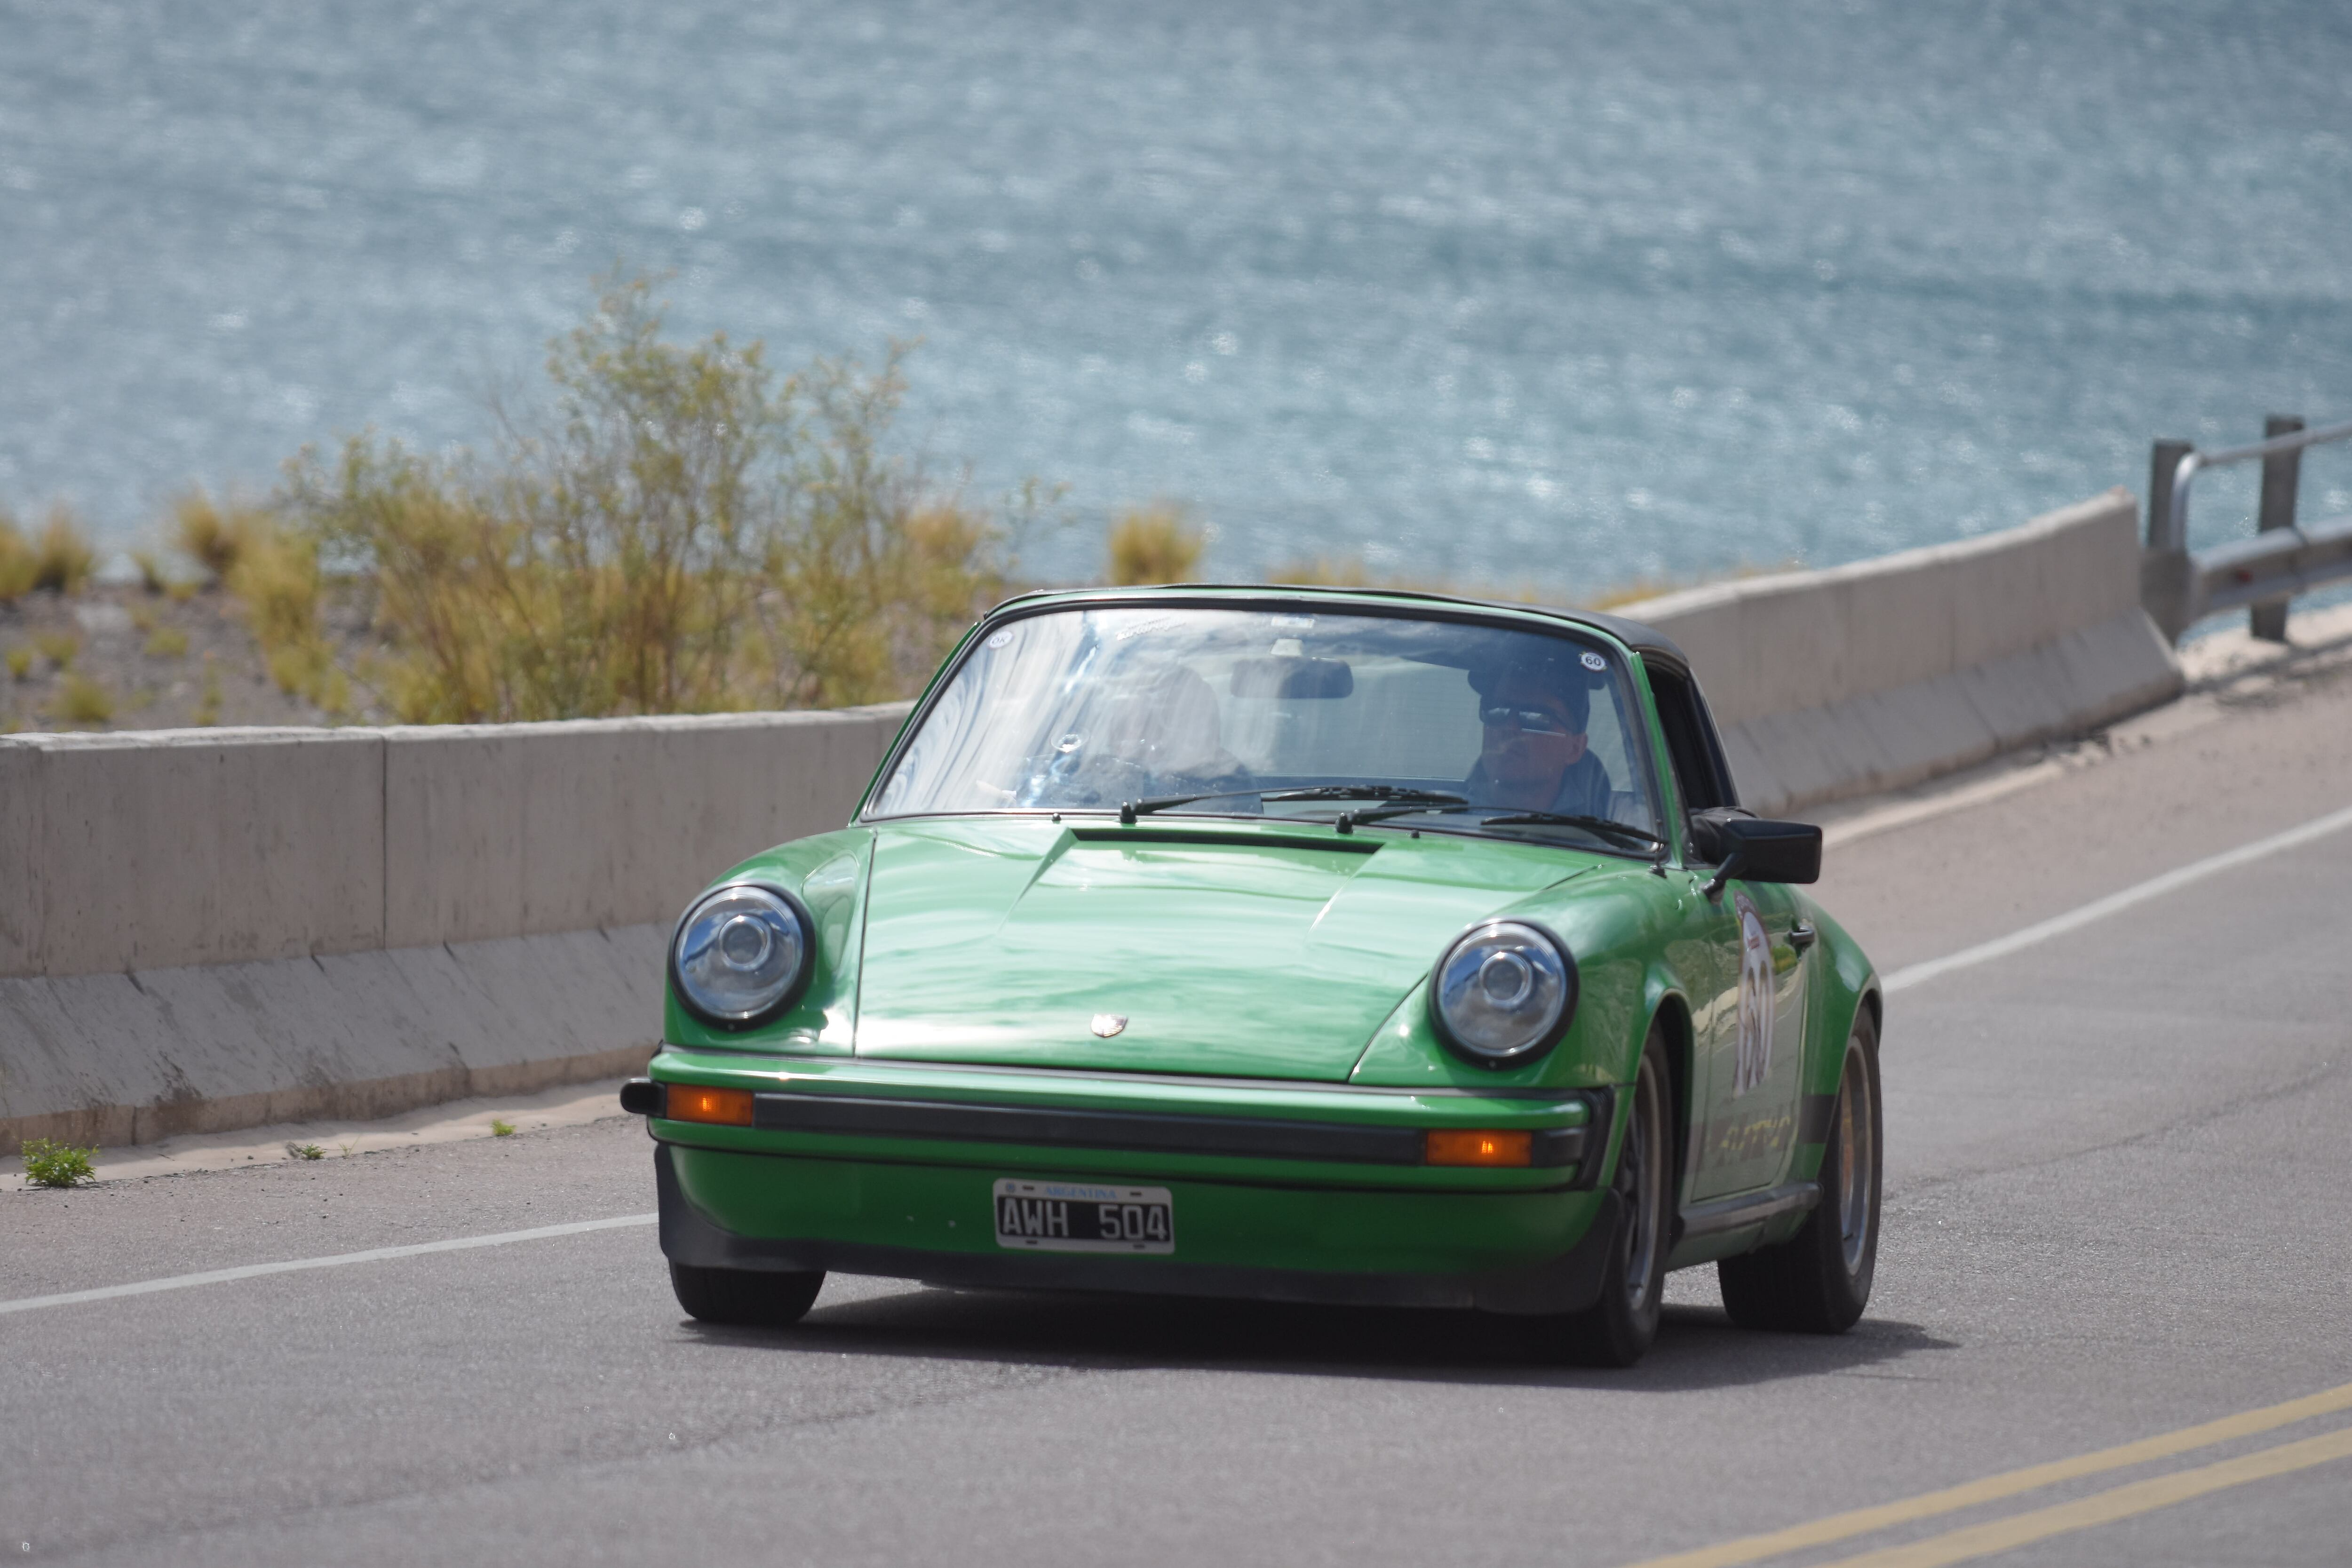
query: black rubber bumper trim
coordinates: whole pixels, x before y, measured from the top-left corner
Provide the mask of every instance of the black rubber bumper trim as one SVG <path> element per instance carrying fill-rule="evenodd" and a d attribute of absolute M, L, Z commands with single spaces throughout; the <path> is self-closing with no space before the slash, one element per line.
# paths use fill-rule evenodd
<path fill-rule="evenodd" d="M 755 1096 L 754 1125 L 761 1130 L 965 1142 L 1410 1166 L 1423 1164 L 1423 1128 L 1372 1127 L 1327 1122 L 1020 1107 L 762 1091 Z M 1539 1169 L 1576 1165 L 1587 1145 L 1586 1126 L 1536 1130 L 1529 1164 Z"/>
<path fill-rule="evenodd" d="M 1076 1290 L 1268 1300 L 1318 1304 L 1480 1310 L 1519 1316 L 1581 1311 L 1596 1300 L 1622 1219 L 1622 1203 L 1612 1190 L 1599 1194 L 1597 1212 L 1582 1238 L 1563 1254 L 1522 1267 L 1462 1275 L 1262 1269 L 1113 1256 L 940 1252 L 852 1242 L 744 1237 L 722 1229 L 686 1199 L 675 1174 L 670 1146 L 656 1146 L 661 1249 L 670 1261 L 694 1267 L 773 1272 L 825 1271 L 913 1279 L 954 1288 Z"/>

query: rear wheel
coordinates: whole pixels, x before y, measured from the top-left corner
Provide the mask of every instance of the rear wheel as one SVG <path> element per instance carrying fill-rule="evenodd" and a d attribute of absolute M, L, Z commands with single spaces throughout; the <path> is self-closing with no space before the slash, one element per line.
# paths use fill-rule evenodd
<path fill-rule="evenodd" d="M 783 1327 L 797 1321 L 812 1306 L 825 1279 L 824 1271 L 772 1272 L 697 1267 L 672 1262 L 669 1266 L 674 1292 L 680 1306 L 692 1317 L 703 1322 L 755 1327 Z"/>
<path fill-rule="evenodd" d="M 1871 1293 L 1880 1217 L 1883 1130 L 1875 1031 L 1866 1011 L 1859 1016 L 1848 1042 L 1836 1107 L 1819 1178 L 1822 1198 L 1796 1236 L 1785 1243 L 1717 1263 L 1723 1305 L 1734 1322 L 1747 1328 L 1822 1333 L 1843 1332 L 1862 1317 Z"/>
<path fill-rule="evenodd" d="M 1568 1358 L 1586 1366 L 1627 1367 L 1635 1364 L 1654 1340 L 1661 1312 L 1674 1193 L 1672 1122 L 1669 1108 L 1669 1077 L 1664 1038 L 1654 1028 L 1643 1050 L 1633 1089 L 1631 1110 L 1613 1187 L 1620 1203 L 1620 1233 L 1610 1255 L 1600 1295 L 1592 1306 L 1566 1319 L 1565 1349 Z"/>

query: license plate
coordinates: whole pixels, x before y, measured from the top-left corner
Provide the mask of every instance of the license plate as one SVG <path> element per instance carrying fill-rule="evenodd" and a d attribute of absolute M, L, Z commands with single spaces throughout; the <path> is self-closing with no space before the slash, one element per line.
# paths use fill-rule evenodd
<path fill-rule="evenodd" d="M 997 1243 L 1005 1247 L 1038 1250 L 1131 1254 L 1168 1254 L 1173 1251 L 1172 1198 L 1168 1189 L 1087 1183 L 1039 1182 L 1001 1179 L 993 1186 Z"/>

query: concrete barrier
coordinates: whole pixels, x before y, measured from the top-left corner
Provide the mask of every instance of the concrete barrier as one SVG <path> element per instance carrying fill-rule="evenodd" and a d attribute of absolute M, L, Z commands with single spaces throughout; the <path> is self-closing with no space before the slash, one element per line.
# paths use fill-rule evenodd
<path fill-rule="evenodd" d="M 662 940 L 684 902 L 717 871 L 771 845 L 842 824 L 908 711 L 896 704 L 832 712 L 675 717 L 504 726 L 50 734 L 0 738 L 0 1154 L 45 1135 L 115 1144 L 302 1118 L 381 1116 L 468 1094 L 515 1093 L 635 1070 L 658 1037 Z"/>
<path fill-rule="evenodd" d="M 667 921 L 716 869 L 775 843 L 843 823 L 908 711 L 898 704 L 835 711 L 628 719 L 520 725 L 47 734 L 0 738 L 0 975 L 62 975 L 248 962 Z"/>
<path fill-rule="evenodd" d="M 1744 804 L 1767 814 L 1906 784 L 2038 741 L 2087 731 L 2178 695 L 2182 676 L 2171 648 L 2139 606 L 2137 500 L 2120 489 L 2004 531 L 1837 567 L 1718 584 L 1619 607 L 1615 613 L 1662 629 L 1688 652 L 1722 731 Z"/>
<path fill-rule="evenodd" d="M 843 823 L 907 711 L 898 705 L 843 711 L 330 731 L 265 730 L 0 737 L 0 1153 L 38 1135 L 113 1144 L 289 1120 L 380 1116 L 467 1094 L 514 1093 L 635 1070 L 656 1043 L 667 924 L 710 875 L 762 847 Z M 2083 731 L 2177 693 L 2179 664 L 2139 606 L 2135 502 L 2120 490 L 1999 534 L 1832 569 L 1726 584 L 1624 607 L 1687 649 L 1722 725 L 1746 802 L 1767 812 L 1914 781 L 2048 736 Z"/>

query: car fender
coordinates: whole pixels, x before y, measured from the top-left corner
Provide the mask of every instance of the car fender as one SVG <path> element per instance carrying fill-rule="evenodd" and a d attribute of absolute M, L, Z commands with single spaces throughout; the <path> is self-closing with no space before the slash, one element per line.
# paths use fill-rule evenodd
<path fill-rule="evenodd" d="M 709 885 L 710 889 L 744 881 L 769 883 L 798 895 L 815 924 L 814 973 L 800 999 L 780 1016 L 754 1029 L 737 1031 L 718 1029 L 688 1016 L 664 984 L 664 1039 L 671 1044 L 766 1047 L 802 1054 L 852 1055 L 866 890 L 869 886 L 874 831 L 856 826 L 789 842 L 742 861 Z"/>
<path fill-rule="evenodd" d="M 1861 1008 L 1870 1007 L 1876 1022 L 1882 984 L 1876 971 L 1856 941 L 1811 898 L 1800 894 L 1801 916 L 1820 932 L 1814 963 L 1816 981 L 1808 1032 L 1814 1045 L 1807 1064 L 1805 1089 L 1807 1095 L 1833 1097 L 1838 1091 L 1845 1047 Z"/>

